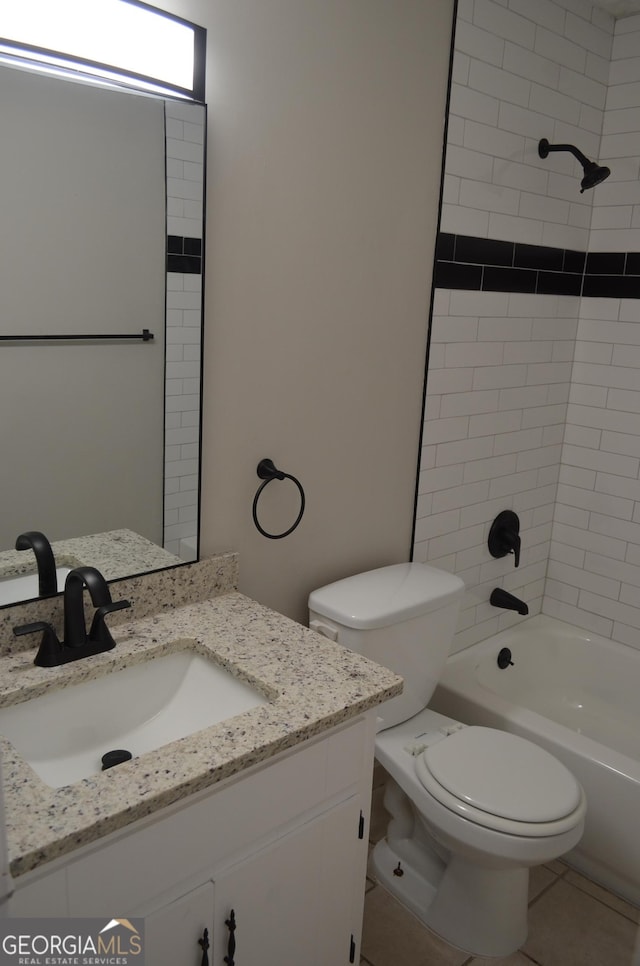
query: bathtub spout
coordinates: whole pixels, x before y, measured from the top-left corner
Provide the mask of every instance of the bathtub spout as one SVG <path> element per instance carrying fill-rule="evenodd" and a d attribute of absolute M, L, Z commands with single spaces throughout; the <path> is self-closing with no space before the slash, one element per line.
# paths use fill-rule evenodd
<path fill-rule="evenodd" d="M 529 612 L 528 605 L 518 598 L 501 588 L 495 588 L 490 595 L 490 603 L 494 606 L 516 611 L 519 615 L 526 616 Z"/>

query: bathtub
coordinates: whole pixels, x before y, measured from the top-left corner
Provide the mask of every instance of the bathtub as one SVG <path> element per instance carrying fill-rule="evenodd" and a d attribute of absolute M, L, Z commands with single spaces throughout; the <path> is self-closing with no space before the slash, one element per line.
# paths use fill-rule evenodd
<path fill-rule="evenodd" d="M 584 787 L 588 804 L 585 832 L 579 845 L 564 857 L 571 865 L 635 904 L 640 906 L 640 652 L 540 614 L 512 628 L 450 657 L 429 707 L 465 723 L 497 727 L 529 739 L 550 751 L 571 770 Z M 510 648 L 512 664 L 500 669 L 496 659 L 502 648 Z"/>

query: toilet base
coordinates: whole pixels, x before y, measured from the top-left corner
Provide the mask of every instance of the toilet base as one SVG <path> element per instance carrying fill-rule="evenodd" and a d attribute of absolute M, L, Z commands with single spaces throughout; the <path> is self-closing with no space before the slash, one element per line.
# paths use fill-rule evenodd
<path fill-rule="evenodd" d="M 528 869 L 519 867 L 512 869 L 488 869 L 480 867 L 459 856 L 452 856 L 438 881 L 430 881 L 424 869 L 419 870 L 404 856 L 394 849 L 386 839 L 376 844 L 371 857 L 371 866 L 376 879 L 426 926 L 447 942 L 471 954 L 490 957 L 503 957 L 511 954 L 524 944 L 527 936 Z"/>

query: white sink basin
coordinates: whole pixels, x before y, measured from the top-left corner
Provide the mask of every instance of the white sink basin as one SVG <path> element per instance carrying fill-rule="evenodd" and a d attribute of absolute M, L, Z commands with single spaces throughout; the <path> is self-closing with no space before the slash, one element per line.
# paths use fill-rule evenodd
<path fill-rule="evenodd" d="M 11 578 L 0 579 L 0 606 L 38 598 L 38 574 L 30 574 Z M 70 572 L 70 568 L 60 567 L 56 568 L 58 591 L 63 592 L 66 577 Z"/>
<path fill-rule="evenodd" d="M 76 685 L 56 690 L 27 702 L 0 710 L 0 731 L 47 785 L 58 789 L 102 771 L 102 756 L 111 750 L 124 749 L 136 757 L 269 701 L 262 694 L 212 662 L 192 652 L 182 651 L 167 655 Z"/>

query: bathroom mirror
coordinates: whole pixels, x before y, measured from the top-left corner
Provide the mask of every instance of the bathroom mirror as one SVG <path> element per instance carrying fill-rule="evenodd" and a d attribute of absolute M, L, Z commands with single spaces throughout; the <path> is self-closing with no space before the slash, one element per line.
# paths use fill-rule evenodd
<path fill-rule="evenodd" d="M 3 512 L 0 516 L 0 551 L 12 551 L 18 533 L 41 529 L 53 543 L 123 528 L 166 550 L 168 559 L 195 559 L 197 553 L 203 197 L 204 106 L 85 84 L 0 65 L 0 115 L 3 127 L 2 184 L 3 229 L 0 235 L 0 379 Z M 143 571 L 134 558 L 120 576 Z"/>

